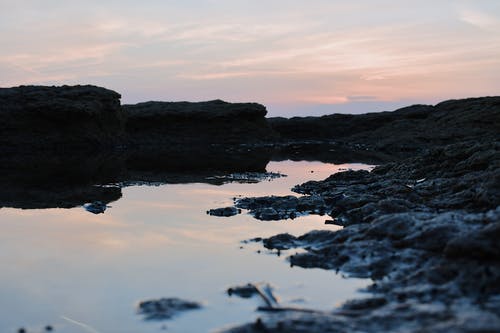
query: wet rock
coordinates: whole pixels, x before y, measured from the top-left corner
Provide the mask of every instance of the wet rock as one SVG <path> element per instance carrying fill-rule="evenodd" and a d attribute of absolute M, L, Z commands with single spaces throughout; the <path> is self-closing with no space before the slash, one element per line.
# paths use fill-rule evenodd
<path fill-rule="evenodd" d="M 85 210 L 94 214 L 100 214 L 105 212 L 105 210 L 110 206 L 108 206 L 104 203 L 101 201 L 94 201 L 96 202 L 88 203 L 84 204 L 83 207 Z"/>
<path fill-rule="evenodd" d="M 497 140 L 485 140 L 477 139 L 434 148 L 419 156 L 377 167 L 370 173 L 349 173 L 332 176 L 322 181 L 309 182 L 295 187 L 297 192 L 322 197 L 334 221 L 346 226 L 340 230 L 311 232 L 299 237 L 284 234 L 262 239 L 265 248 L 285 250 L 299 247 L 302 251 L 288 257 L 291 265 L 307 268 L 335 269 L 350 277 L 371 278 L 375 282 L 368 288 L 377 302 L 358 300 L 348 302 L 333 314 L 301 314 L 297 312 L 283 313 L 278 316 L 263 317 L 263 323 L 269 332 L 279 332 L 277 322 L 284 331 L 299 332 L 320 331 L 407 332 L 432 331 L 441 332 L 497 331 L 500 327 L 500 311 L 493 304 L 500 304 L 493 295 L 500 294 L 499 236 L 500 203 L 500 145 Z M 273 197 L 266 197 L 261 203 L 274 208 Z M 241 332 L 253 332 L 246 326 L 242 326 Z M 335 200 L 326 200 L 340 193 Z M 259 202 L 259 198 L 252 198 L 251 202 Z"/>
<path fill-rule="evenodd" d="M 161 320 L 170 319 L 175 316 L 183 312 L 202 308 L 201 304 L 196 302 L 188 301 L 177 298 L 160 298 L 162 299 L 144 301 L 140 302 L 138 306 L 138 313 L 144 315 L 146 320 Z"/>
<path fill-rule="evenodd" d="M 375 309 L 385 305 L 388 303 L 387 299 L 386 299 L 382 297 L 370 297 L 372 298 L 368 298 L 348 301 L 342 306 L 342 310 L 355 310 L 360 311 L 358 310 L 366 311 Z"/>
<path fill-rule="evenodd" d="M 223 208 L 211 209 L 206 213 L 212 216 L 227 217 L 233 216 L 241 213 L 241 210 L 234 207 L 227 207 Z"/>
<path fill-rule="evenodd" d="M 254 284 L 248 283 L 247 285 L 241 286 L 237 286 L 229 288 L 227 290 L 228 295 L 231 296 L 235 295 L 242 298 L 249 298 L 253 296 L 258 294 L 258 290 L 256 286 Z"/>
<path fill-rule="evenodd" d="M 297 247 L 297 243 L 298 241 L 296 237 L 287 233 L 285 234 L 280 234 L 263 240 L 263 245 L 267 248 L 269 249 L 286 250 Z"/>
<path fill-rule="evenodd" d="M 489 216 L 485 217 L 492 223 L 472 231 L 467 232 L 452 239 L 445 245 L 444 253 L 449 257 L 454 258 L 473 258 L 481 260 L 495 260 L 499 258 L 500 254 L 500 245 L 498 240 L 500 239 L 500 223 L 496 221 L 500 221 L 500 207 L 495 210 L 490 212 Z"/>
<path fill-rule="evenodd" d="M 235 205 L 236 207 L 249 210 L 249 213 L 257 219 L 267 221 L 276 220 L 293 219 L 300 215 L 315 214 L 324 214 L 328 207 L 327 207 L 324 199 L 318 196 L 312 195 L 299 197 L 291 196 L 285 196 L 279 197 L 275 196 L 254 198 L 243 198 L 235 200 Z"/>

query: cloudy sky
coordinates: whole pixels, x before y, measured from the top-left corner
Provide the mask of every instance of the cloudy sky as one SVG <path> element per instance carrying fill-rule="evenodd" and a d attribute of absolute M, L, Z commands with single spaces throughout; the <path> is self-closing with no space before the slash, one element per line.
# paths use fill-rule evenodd
<path fill-rule="evenodd" d="M 434 103 L 445 99 L 500 94 L 500 0 L 421 0 L 417 1 L 385 0 L 184 0 L 180 1 L 168 0 L 0 0 L 0 86 L 5 87 L 27 84 L 95 84 L 121 92 L 124 104 L 150 100 L 206 100 L 219 98 L 230 101 L 255 101 L 267 105 L 271 115 L 308 115 L 336 112 L 368 112 L 386 110 L 414 103 Z"/>

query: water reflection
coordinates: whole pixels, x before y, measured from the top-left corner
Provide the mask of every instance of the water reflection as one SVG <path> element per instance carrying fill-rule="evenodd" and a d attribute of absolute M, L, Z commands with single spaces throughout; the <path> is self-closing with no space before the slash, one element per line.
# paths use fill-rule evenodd
<path fill-rule="evenodd" d="M 51 208 L 70 208 L 98 201 L 105 205 L 122 198 L 122 187 L 145 184 L 150 185 L 202 183 L 220 185 L 230 182 L 245 182 L 245 179 L 231 179 L 228 175 L 235 174 L 263 173 L 271 160 L 306 160 L 310 158 L 318 161 L 341 163 L 359 161 L 369 164 L 376 164 L 382 157 L 369 152 L 352 152 L 340 151 L 336 154 L 332 154 L 332 146 L 316 145 L 309 144 L 305 146 L 295 145 L 281 147 L 208 147 L 202 150 L 191 150 L 183 152 L 130 150 L 130 152 L 119 152 L 112 154 L 80 155 L 76 153 L 71 155 L 49 155 L 41 154 L 0 156 L 0 207 L 6 207 L 28 209 Z M 322 160 L 319 150 L 327 152 Z"/>
<path fill-rule="evenodd" d="M 345 280 L 329 271 L 292 268 L 282 258 L 257 252 L 258 246 L 254 244 L 243 244 L 239 241 L 259 236 L 264 237 L 283 232 L 299 235 L 312 229 L 338 227 L 324 224 L 325 217 L 309 216 L 286 222 L 265 222 L 257 221 L 244 214 L 228 218 L 206 216 L 206 211 L 211 208 L 229 205 L 235 196 L 288 195 L 293 185 L 312 179 L 322 179 L 342 168 L 367 168 L 362 164 L 336 165 L 317 162 L 269 162 L 267 171 L 285 173 L 289 176 L 255 184 L 229 183 L 219 186 L 207 183 L 169 184 L 162 186 L 131 186 L 120 189 L 122 199 L 112 202 L 104 214 L 93 215 L 80 208 L 23 210 L 7 208 L 0 209 L 0 219 L 3 231 L 0 235 L 0 262 L 2 269 L 0 280 L 0 332 L 15 332 L 22 326 L 33 332 L 41 331 L 46 324 L 54 326 L 55 331 L 70 332 L 104 332 L 158 332 L 163 323 L 145 322 L 135 312 L 134 306 L 139 300 L 175 297 L 203 302 L 203 310 L 186 314 L 166 323 L 169 332 L 204 332 L 227 325 L 246 322 L 256 317 L 255 309 L 258 304 L 248 300 L 228 298 L 225 291 L 228 287 L 253 282 L 270 282 L 286 305 L 301 299 L 300 306 L 330 310 L 339 302 L 353 295 L 358 287 L 365 285 L 366 281 L 353 279 Z"/>

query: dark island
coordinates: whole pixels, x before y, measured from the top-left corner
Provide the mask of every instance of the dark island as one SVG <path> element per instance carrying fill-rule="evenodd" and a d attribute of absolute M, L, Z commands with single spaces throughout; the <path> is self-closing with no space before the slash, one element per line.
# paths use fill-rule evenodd
<path fill-rule="evenodd" d="M 401 332 L 497 332 L 500 327 L 500 96 L 447 101 L 434 105 L 416 105 L 390 112 L 298 118 L 266 118 L 266 107 L 255 103 L 227 103 L 219 100 L 199 103 L 177 102 L 151 102 L 121 106 L 119 93 L 93 86 L 55 87 L 25 86 L 0 90 L 0 207 L 36 208 L 51 207 L 72 207 L 97 200 L 107 203 L 121 197 L 121 186 L 143 182 L 178 183 L 211 179 L 208 175 L 236 172 L 264 172 L 268 160 L 303 159 L 337 162 L 363 161 L 379 164 L 372 172 L 349 171 L 333 175 L 322 181 L 304 183 L 295 187 L 298 197 L 243 198 L 235 203 L 236 208 L 250 209 L 261 220 L 291 217 L 282 208 L 325 213 L 332 218 L 328 222 L 345 226 L 341 231 L 314 231 L 299 237 L 283 234 L 261 240 L 268 249 L 303 248 L 302 253 L 288 257 L 292 265 L 339 270 L 351 276 L 373 279 L 369 298 L 349 301 L 332 313 L 287 309 L 270 313 L 256 322 L 227 330 L 231 332 Z"/>

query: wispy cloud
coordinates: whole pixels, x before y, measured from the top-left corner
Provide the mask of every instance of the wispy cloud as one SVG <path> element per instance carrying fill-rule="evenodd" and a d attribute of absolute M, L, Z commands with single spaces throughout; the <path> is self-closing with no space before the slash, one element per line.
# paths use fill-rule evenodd
<path fill-rule="evenodd" d="M 500 26 L 500 18 L 491 14 L 477 9 L 471 8 L 461 8 L 459 11 L 459 19 L 464 22 L 471 25 L 484 30 L 494 31 L 498 33 Z"/>
<path fill-rule="evenodd" d="M 146 7 L 133 2 L 98 4 L 97 0 L 76 4 L 40 6 L 37 2 L 27 0 L 7 11 L 0 12 L 1 34 L 0 85 L 40 82 L 58 84 L 86 80 L 122 91 L 127 103 L 129 91 L 138 99 L 186 99 L 223 98 L 231 100 L 258 100 L 265 103 L 285 102 L 290 103 L 351 103 L 349 96 L 373 96 L 375 100 L 409 99 L 456 95 L 465 91 L 458 82 L 469 75 L 468 94 L 487 94 L 500 88 L 500 80 L 492 74 L 500 70 L 499 6 L 493 1 L 476 2 L 443 0 L 439 2 L 424 0 L 415 5 L 389 0 L 382 0 L 376 4 L 359 1 L 349 2 L 317 0 L 313 5 L 297 1 L 275 1 L 266 4 L 266 10 L 257 2 L 191 0 L 184 3 L 158 2 Z M 21 13 L 19 21 L 11 18 Z"/>

